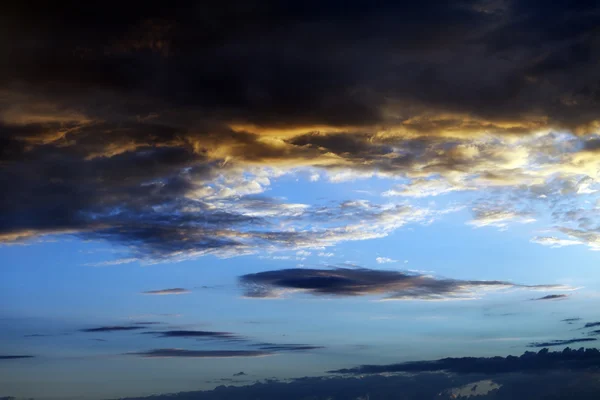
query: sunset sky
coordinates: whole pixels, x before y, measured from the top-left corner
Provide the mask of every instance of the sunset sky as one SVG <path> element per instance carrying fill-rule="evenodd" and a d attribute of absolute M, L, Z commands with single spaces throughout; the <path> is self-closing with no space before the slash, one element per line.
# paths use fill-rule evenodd
<path fill-rule="evenodd" d="M 598 346 L 600 314 L 600 9 L 595 1 L 542 1 L 286 2 L 228 0 L 161 4 L 120 2 L 36 8 L 15 2 L 0 5 L 0 327 L 0 396 L 90 400 L 211 389 L 222 384 L 245 384 L 260 380 L 326 375 L 331 370 L 445 358 L 519 355 L 524 352 Z"/>

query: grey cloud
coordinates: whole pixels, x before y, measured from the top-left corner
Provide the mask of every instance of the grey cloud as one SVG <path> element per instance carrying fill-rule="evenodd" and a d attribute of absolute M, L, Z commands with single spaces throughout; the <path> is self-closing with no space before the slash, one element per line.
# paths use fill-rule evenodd
<path fill-rule="evenodd" d="M 0 360 L 14 360 L 23 359 L 34 358 L 34 356 L 28 355 L 0 355 Z"/>
<path fill-rule="evenodd" d="M 531 343 L 526 347 L 539 348 L 557 346 L 562 346 L 576 343 L 589 342 L 598 340 L 594 338 L 573 338 L 575 339 L 555 340 L 544 342 L 534 342 Z"/>
<path fill-rule="evenodd" d="M 568 298 L 569 296 L 565 294 L 550 294 L 552 295 L 547 295 L 542 297 L 531 299 L 536 301 L 541 300 L 555 300 Z"/>
<path fill-rule="evenodd" d="M 542 349 L 538 353 L 526 352 L 519 357 L 512 356 L 502 357 L 477 357 L 447 358 L 431 361 L 418 361 L 387 365 L 364 365 L 351 368 L 329 371 L 330 373 L 343 374 L 374 374 L 396 372 L 414 373 L 443 371 L 460 374 L 472 374 L 477 373 L 493 375 L 497 374 L 521 372 L 538 372 L 554 370 L 582 370 L 594 368 L 600 360 L 600 352 L 596 349 L 585 349 L 573 350 L 568 348 L 561 352 L 550 352 L 546 349 Z"/>
<path fill-rule="evenodd" d="M 600 326 L 600 322 L 589 322 L 591 323 L 586 323 L 584 326 L 584 328 L 589 328 L 593 327 Z"/>
<path fill-rule="evenodd" d="M 335 268 L 333 269 L 289 269 L 269 271 L 241 276 L 239 279 L 247 297 L 263 298 L 277 296 L 279 290 L 301 290 L 314 295 L 356 296 L 365 295 L 385 295 L 387 299 L 408 300 L 436 300 L 470 298 L 476 290 L 487 289 L 518 288 L 552 288 L 552 285 L 527 286 L 501 281 L 485 281 L 444 279 L 409 272 L 374 270 L 363 268 Z"/>
<path fill-rule="evenodd" d="M 144 329 L 144 327 L 142 326 L 102 326 L 104 327 L 90 328 L 79 330 L 82 332 L 92 333 L 97 332 L 111 332 L 126 331 L 130 331 Z"/>
<path fill-rule="evenodd" d="M 240 339 L 237 335 L 227 332 L 204 331 L 188 330 L 171 330 L 167 331 L 162 331 L 142 332 L 145 334 L 156 335 L 157 337 L 170 338 L 193 338 L 216 339 L 223 339 L 225 340 Z"/>
<path fill-rule="evenodd" d="M 280 351 L 284 352 L 291 351 L 293 352 L 298 351 L 298 352 L 305 351 L 316 350 L 326 348 L 323 346 L 317 346 L 302 344 L 286 344 L 264 343 L 258 343 L 253 346 L 259 347 L 262 350 L 275 352 Z"/>
<path fill-rule="evenodd" d="M 234 377 L 241 376 L 246 376 L 247 374 L 245 372 L 241 371 L 237 373 L 234 373 L 233 375 Z"/>
<path fill-rule="evenodd" d="M 173 358 L 177 357 L 192 358 L 225 358 L 248 357 L 258 357 L 271 355 L 274 353 L 263 351 L 241 350 L 209 350 L 205 351 L 195 350 L 173 349 L 155 349 L 142 352 L 135 352 L 125 353 L 125 355 L 139 356 L 145 358 Z"/>
<path fill-rule="evenodd" d="M 191 293 L 191 291 L 183 288 L 172 288 L 168 289 L 152 290 L 142 292 L 142 294 L 151 295 L 173 295 L 186 294 Z"/>
<path fill-rule="evenodd" d="M 360 235 L 321 227 L 317 233 L 278 231 L 278 218 L 293 216 L 279 204 L 248 204 L 247 212 L 238 212 L 233 205 L 216 204 L 217 192 L 238 201 L 257 187 L 243 191 L 224 186 L 222 177 L 240 176 L 239 170 L 269 166 L 325 168 L 333 174 L 344 168 L 358 173 L 446 179 L 448 175 L 470 175 L 450 183 L 456 190 L 512 181 L 520 176 L 529 185 L 526 164 L 510 162 L 513 148 L 501 140 L 504 135 L 524 135 L 546 129 L 584 134 L 596 131 L 598 92 L 597 9 L 593 2 L 575 5 L 567 2 L 541 10 L 536 1 L 507 1 L 496 8 L 473 1 L 442 3 L 428 0 L 415 3 L 382 2 L 375 5 L 309 3 L 304 5 L 270 3 L 243 6 L 226 1 L 206 7 L 147 5 L 144 9 L 120 4 L 118 16 L 111 5 L 95 6 L 92 13 L 84 8 L 11 6 L 0 18 L 5 40 L 0 45 L 11 61 L 0 64 L 0 185 L 8 189 L 0 201 L 0 241 L 8 243 L 48 234 L 70 234 L 129 246 L 135 256 L 147 260 L 177 259 L 208 254 L 237 255 L 274 247 L 300 248 L 315 243 L 323 248 L 341 241 L 378 237 L 400 227 L 399 223 Z M 482 214 L 477 223 L 529 219 L 529 214 Z M 475 142 L 465 135 L 494 134 L 497 142 Z M 364 226 L 381 225 L 385 214 L 371 214 Z M 594 242 L 594 233 L 571 231 L 582 240 Z M 264 141 L 267 129 L 281 130 L 281 134 Z M 585 140 L 584 154 L 594 149 L 594 140 Z"/>

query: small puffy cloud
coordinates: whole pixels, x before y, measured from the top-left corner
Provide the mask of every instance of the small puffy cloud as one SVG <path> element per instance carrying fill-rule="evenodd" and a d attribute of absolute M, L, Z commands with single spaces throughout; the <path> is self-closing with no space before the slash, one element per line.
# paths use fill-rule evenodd
<path fill-rule="evenodd" d="M 386 257 L 377 257 L 376 260 L 377 263 L 379 264 L 394 263 L 399 261 L 397 260 Z"/>
<path fill-rule="evenodd" d="M 183 288 L 172 288 L 168 289 L 163 289 L 147 291 L 142 292 L 142 294 L 149 295 L 178 295 L 191 293 L 191 291 Z"/>
<path fill-rule="evenodd" d="M 326 258 L 333 257 L 335 254 L 331 252 L 320 252 L 316 255 L 318 255 L 318 257 L 322 257 Z"/>
<path fill-rule="evenodd" d="M 383 295 L 386 300 L 454 300 L 475 298 L 477 292 L 485 290 L 495 290 L 511 288 L 520 288 L 538 290 L 544 290 L 560 287 L 556 285 L 521 285 L 504 281 L 486 281 L 445 279 L 416 273 L 393 271 L 374 270 L 363 268 L 334 268 L 332 269 L 287 269 L 268 271 L 245 275 L 239 278 L 241 284 L 245 291 L 245 296 L 252 298 L 272 298 L 280 297 L 287 292 L 301 291 L 314 295 L 353 296 L 370 295 Z"/>

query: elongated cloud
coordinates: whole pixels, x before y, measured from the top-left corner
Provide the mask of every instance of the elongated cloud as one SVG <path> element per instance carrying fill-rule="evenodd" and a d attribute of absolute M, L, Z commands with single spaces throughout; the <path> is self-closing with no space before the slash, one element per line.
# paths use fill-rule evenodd
<path fill-rule="evenodd" d="M 472 298 L 478 290 L 502 289 L 511 288 L 550 289 L 557 286 L 551 285 L 538 285 L 530 286 L 501 281 L 471 281 L 436 278 L 432 276 L 406 272 L 394 271 L 373 270 L 364 268 L 351 269 L 347 268 L 336 268 L 332 269 L 287 269 L 263 272 L 241 276 L 239 280 L 247 297 L 260 298 L 279 297 L 284 291 L 301 291 L 315 295 L 356 296 L 367 295 L 384 295 L 387 300 L 444 300 Z"/>
<path fill-rule="evenodd" d="M 151 295 L 178 295 L 191 293 L 191 291 L 183 288 L 172 288 L 168 289 L 164 289 L 147 291 L 142 292 L 142 294 Z"/>
<path fill-rule="evenodd" d="M 189 330 L 170 330 L 166 331 L 144 332 L 144 334 L 156 335 L 158 337 L 162 337 L 166 338 L 170 337 L 185 338 L 193 338 L 216 339 L 223 339 L 227 340 L 238 339 L 240 338 L 238 336 L 228 332 L 203 331 Z"/>
<path fill-rule="evenodd" d="M 529 344 L 528 347 L 539 348 L 557 346 L 563 346 L 576 343 L 590 342 L 598 340 L 595 338 L 573 338 L 575 339 L 555 340 L 544 342 L 534 342 Z"/>
<path fill-rule="evenodd" d="M 559 300 L 568 298 L 569 296 L 565 294 L 550 294 L 552 295 L 547 295 L 542 297 L 531 299 L 534 300 L 538 301 L 551 300 Z"/>
<path fill-rule="evenodd" d="M 15 360 L 32 358 L 35 356 L 27 355 L 0 355 L 0 360 Z"/>
<path fill-rule="evenodd" d="M 82 329 L 81 332 L 93 333 L 96 332 L 109 332 L 130 331 L 144 329 L 144 327 L 142 326 L 101 326 L 103 327 L 92 328 Z"/>
<path fill-rule="evenodd" d="M 250 357 L 261 357 L 271 355 L 274 353 L 264 351 L 242 350 L 208 350 L 204 351 L 196 350 L 174 349 L 155 349 L 142 352 L 135 352 L 125 353 L 125 355 L 136 356 L 144 358 L 227 358 Z"/>

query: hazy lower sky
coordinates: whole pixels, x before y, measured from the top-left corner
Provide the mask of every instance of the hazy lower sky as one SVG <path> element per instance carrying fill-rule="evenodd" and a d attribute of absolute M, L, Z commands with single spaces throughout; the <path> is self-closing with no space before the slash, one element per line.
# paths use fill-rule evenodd
<path fill-rule="evenodd" d="M 543 348 L 596 347 L 600 326 L 597 308 L 600 291 L 600 113 L 599 7 L 595 2 L 469 1 L 456 2 L 267 2 L 227 1 L 153 5 L 121 3 L 40 9 L 16 4 L 0 6 L 0 150 L 0 395 L 46 399 L 103 399 L 215 388 L 228 378 L 232 384 L 326 374 L 332 370 L 454 357 L 505 356 Z"/>

